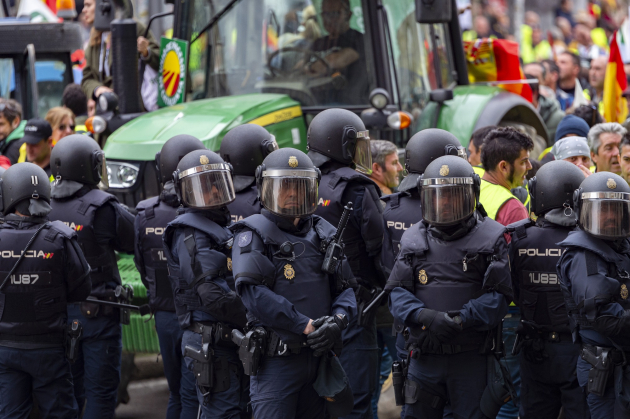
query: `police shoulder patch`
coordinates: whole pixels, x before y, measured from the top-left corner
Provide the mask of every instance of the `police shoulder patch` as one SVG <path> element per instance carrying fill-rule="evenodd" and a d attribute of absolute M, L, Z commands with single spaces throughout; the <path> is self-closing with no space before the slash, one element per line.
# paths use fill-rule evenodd
<path fill-rule="evenodd" d="M 244 231 L 246 232 L 239 233 L 237 237 L 237 240 L 238 246 L 242 248 L 248 246 L 252 241 L 253 234 L 252 231 Z"/>

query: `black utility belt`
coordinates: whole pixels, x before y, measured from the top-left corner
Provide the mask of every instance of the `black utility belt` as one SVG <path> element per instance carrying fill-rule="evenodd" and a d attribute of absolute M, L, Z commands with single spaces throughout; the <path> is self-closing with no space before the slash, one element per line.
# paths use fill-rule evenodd
<path fill-rule="evenodd" d="M 451 355 L 466 352 L 476 351 L 480 351 L 483 346 L 483 343 L 476 343 L 472 344 L 442 344 L 437 351 L 430 350 L 430 351 L 423 350 L 421 354 L 444 355 Z M 416 358 L 420 355 L 420 351 L 416 343 L 412 343 L 406 346 L 406 350 L 410 351 L 412 358 Z"/>
<path fill-rule="evenodd" d="M 0 341 L 13 342 L 27 342 L 32 343 L 53 344 L 61 346 L 65 343 L 65 332 L 56 332 L 56 333 L 33 335 L 20 335 L 14 334 L 0 333 Z"/>
<path fill-rule="evenodd" d="M 570 342 L 572 343 L 573 341 L 571 333 L 565 333 L 552 331 L 548 332 L 539 331 L 534 333 L 523 333 L 522 336 L 524 340 L 533 339 L 541 339 L 547 342 L 551 343 Z"/>
<path fill-rule="evenodd" d="M 202 335 L 202 342 L 208 342 L 221 347 L 228 347 L 232 348 L 236 346 L 232 341 L 232 331 L 234 328 L 220 322 L 194 322 L 188 328 L 189 331 Z"/>
<path fill-rule="evenodd" d="M 277 333 L 270 329 L 265 328 L 269 337 L 267 340 L 267 346 L 265 356 L 270 357 L 287 356 L 299 354 L 304 350 L 309 348 L 305 341 L 301 343 L 297 342 L 286 343 L 282 341 Z"/>

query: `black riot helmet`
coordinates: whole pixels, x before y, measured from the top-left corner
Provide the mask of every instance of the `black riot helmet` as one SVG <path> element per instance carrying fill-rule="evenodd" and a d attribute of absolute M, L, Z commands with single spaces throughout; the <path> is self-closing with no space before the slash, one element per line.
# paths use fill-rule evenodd
<path fill-rule="evenodd" d="M 584 180 L 584 175 L 580 169 L 575 165 L 566 161 L 560 160 L 547 163 L 537 171 L 536 176 L 529 180 L 529 190 L 531 198 L 531 207 L 534 214 L 539 217 L 553 209 L 565 208 L 565 214 L 571 215 L 573 204 L 573 193 L 580 185 Z"/>
<path fill-rule="evenodd" d="M 94 139 L 82 134 L 73 134 L 60 139 L 52 150 L 50 159 L 51 173 L 56 180 L 67 180 L 74 181 L 88 185 L 97 185 L 102 181 L 105 186 L 108 187 L 108 179 L 105 155 L 99 145 Z"/>
<path fill-rule="evenodd" d="M 630 237 L 630 187 L 622 177 L 610 172 L 599 172 L 588 176 L 574 193 L 573 198 L 578 217 L 578 224 L 584 231 L 593 236 L 606 240 L 616 240 Z"/>
<path fill-rule="evenodd" d="M 173 137 L 166 141 L 161 150 L 155 157 L 157 173 L 162 184 L 172 179 L 173 172 L 175 171 L 180 160 L 186 155 L 192 151 L 206 149 L 203 143 L 197 138 L 193 136 L 185 134 L 181 134 Z"/>
<path fill-rule="evenodd" d="M 436 159 L 428 165 L 422 177 L 418 179 L 418 187 L 420 194 L 423 219 L 430 225 L 439 227 L 446 226 L 452 226 L 466 220 L 473 214 L 478 202 L 480 190 L 480 179 L 471 166 L 466 160 L 456 156 L 443 156 Z"/>
<path fill-rule="evenodd" d="M 418 177 L 423 174 L 426 168 L 432 161 L 441 156 L 450 155 L 458 156 L 467 159 L 466 151 L 457 138 L 452 134 L 444 130 L 431 128 L 423 130 L 413 135 L 408 142 L 405 148 L 405 168 L 409 174 L 403 178 L 398 189 L 403 192 L 416 187 Z"/>
<path fill-rule="evenodd" d="M 277 215 L 289 218 L 297 218 L 309 216 L 314 213 L 317 207 L 318 185 L 321 175 L 319 170 L 304 152 L 292 148 L 284 148 L 275 151 L 268 155 L 257 169 L 255 174 L 258 190 L 258 196 L 264 208 Z"/>
<path fill-rule="evenodd" d="M 205 149 L 192 151 L 184 156 L 179 162 L 173 175 L 173 179 L 176 193 L 181 203 L 187 207 L 206 209 L 220 208 L 235 200 L 235 193 L 232 178 L 232 166 L 224 162 L 219 155 L 209 150 Z"/>
<path fill-rule="evenodd" d="M 232 128 L 224 137 L 221 143 L 219 153 L 225 162 L 230 163 L 233 167 L 235 191 L 239 192 L 250 185 L 255 181 L 255 172 L 257 167 L 262 164 L 264 158 L 272 152 L 278 149 L 278 145 L 274 136 L 269 133 L 266 129 L 258 125 L 252 124 L 244 124 Z"/>
<path fill-rule="evenodd" d="M 355 170 L 370 176 L 372 164 L 369 133 L 360 117 L 348 110 L 337 108 L 325 110 L 314 117 L 309 127 L 307 137 L 307 145 L 310 158 L 318 168 L 331 159 L 349 166 L 354 165 Z"/>
<path fill-rule="evenodd" d="M 34 206 L 38 208 L 39 215 L 46 215 L 50 210 L 50 205 L 51 187 L 49 178 L 42 168 L 32 163 L 24 162 L 12 166 L 3 173 L 0 182 L 0 189 L 2 196 L 0 200 L 2 207 L 0 209 L 4 215 L 8 214 L 14 211 L 17 205 L 22 203 L 27 200 L 31 200 L 20 213 L 26 212 Z M 33 213 L 24 215 L 37 215 L 34 210 Z"/>

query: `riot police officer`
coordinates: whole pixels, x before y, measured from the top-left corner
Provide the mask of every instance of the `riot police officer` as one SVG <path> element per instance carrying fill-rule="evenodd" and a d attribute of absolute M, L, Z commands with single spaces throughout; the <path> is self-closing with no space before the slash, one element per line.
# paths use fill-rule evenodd
<path fill-rule="evenodd" d="M 409 352 L 408 375 L 404 390 L 407 417 L 442 418 L 445 404 L 449 401 L 454 417 L 486 418 L 479 405 L 487 383 L 487 370 L 495 358 L 487 355 L 488 331 L 501 327 L 501 321 L 507 312 L 507 298 L 511 298 L 507 249 L 503 226 L 482 215 L 478 204 L 480 180 L 466 160 L 454 156 L 442 156 L 430 163 L 418 183 L 422 208 L 422 221 L 413 225 L 402 235 L 401 248 L 386 287 L 390 294 L 389 305 L 394 318 L 396 330 L 400 333 L 405 326 L 409 328 L 407 344 Z"/>
<path fill-rule="evenodd" d="M 585 177 L 576 165 L 563 161 L 553 161 L 544 165 L 529 183 L 529 189 L 532 194 L 532 209 L 538 220 L 527 219 L 507 226 L 511 236 L 510 257 L 514 298 L 521 312 L 521 322 L 517 331 L 519 336 L 514 352 L 520 351 L 521 391 L 520 418 L 557 417 L 562 406 L 566 418 L 589 418 L 585 394 L 578 384 L 575 372 L 580 347 L 572 342 L 567 313 L 556 271 L 556 265 L 562 252 L 559 245 L 575 227 L 577 221 L 573 207 L 573 194 Z"/>
<path fill-rule="evenodd" d="M 91 288 L 90 270 L 76 239 L 76 233 L 61 223 L 46 221 L 50 209 L 50 184 L 45 171 L 33 163 L 21 163 L 11 167 L 2 175 L 0 204 L 4 220 L 0 227 L 0 268 L 3 273 L 0 286 L 0 394 L 0 417 L 28 417 L 35 397 L 42 416 L 48 418 L 77 418 L 78 411 L 72 386 L 72 376 L 64 345 L 66 339 L 67 303 L 83 301 L 88 297 Z"/>
<path fill-rule="evenodd" d="M 195 386 L 195 377 L 186 367 L 181 350 L 183 331 L 179 326 L 173 299 L 173 294 L 169 280 L 166 259 L 163 248 L 162 237 L 167 224 L 175 219 L 179 202 L 174 187 L 172 176 L 181 158 L 192 151 L 206 149 L 200 140 L 190 135 L 182 134 L 173 137 L 166 142 L 156 157 L 157 170 L 163 189 L 159 196 L 142 201 L 136 206 L 137 214 L 135 220 L 135 253 L 134 260 L 142 281 L 146 287 L 150 305 L 155 317 L 155 323 L 166 377 L 168 382 L 170 393 L 167 415 L 167 419 L 180 418 L 197 418 L 198 410 L 198 403 Z"/>
<path fill-rule="evenodd" d="M 417 188 L 417 181 L 428 165 L 437 158 L 446 155 L 457 155 L 466 159 L 466 152 L 459 141 L 453 134 L 441 129 L 425 129 L 412 136 L 405 147 L 405 168 L 408 174 L 401 182 L 396 193 L 382 197 L 381 200 L 386 204 L 383 214 L 386 226 L 383 244 L 383 263 L 389 270 L 393 266 L 395 257 L 400 249 L 400 241 L 403 234 L 410 226 L 421 220 L 420 199 Z"/>
<path fill-rule="evenodd" d="M 368 133 L 362 121 L 355 113 L 342 109 L 328 109 L 317 115 L 310 124 L 308 132 L 308 142 L 309 156 L 323 174 L 319 186 L 319 197 L 316 213 L 334 226 L 338 225 L 344 206 L 349 202 L 353 202 L 354 210 L 343 236 L 347 260 L 358 283 L 356 291 L 358 316 L 343 333 L 345 350 L 340 359 L 349 379 L 354 396 L 355 410 L 345 418 L 371 418 L 371 400 L 376 384 L 378 360 L 378 351 L 374 311 L 363 317 L 363 310 L 382 288 L 386 278 L 380 258 L 384 232 L 380 191 L 377 185 L 365 175 L 371 173 L 371 153 Z"/>
<path fill-rule="evenodd" d="M 313 388 L 322 356 L 328 356 L 329 350 L 340 345 L 342 333 L 356 312 L 356 301 L 351 287 L 352 274 L 345 260 L 330 274 L 321 270 L 325 255 L 321 245 L 329 243 L 336 229 L 322 218 L 312 214 L 316 211 L 319 171 L 303 152 L 290 148 L 284 148 L 270 153 L 256 172 L 259 195 L 264 208 L 260 214 L 250 216 L 231 227 L 236 233 L 233 254 L 237 289 L 248 311 L 248 319 L 252 327 L 263 326 L 267 337 L 263 352 L 266 354 L 256 375 L 251 377 L 250 393 L 255 417 L 266 418 L 324 418 L 326 404 Z"/>
<path fill-rule="evenodd" d="M 197 380 L 197 397 L 201 406 L 202 418 L 240 418 L 245 412 L 247 400 L 242 397 L 241 384 L 243 373 L 237 354 L 237 349 L 231 340 L 232 328 L 244 328 L 246 322 L 244 306 L 234 291 L 231 254 L 233 235 L 227 227 L 232 221 L 226 205 L 234 200 L 231 166 L 227 164 L 214 152 L 207 150 L 197 150 L 189 153 L 181 159 L 173 176 L 177 194 L 183 207 L 178 210 L 176 219 L 169 223 L 163 236 L 171 286 L 174 292 L 175 308 L 180 327 L 184 330 L 181 347 L 187 367 L 192 370 Z"/>
<path fill-rule="evenodd" d="M 261 126 L 253 124 L 244 124 L 231 129 L 222 140 L 219 153 L 223 160 L 233 166 L 236 197 L 228 206 L 233 222 L 237 222 L 254 214 L 258 214 L 262 208 L 259 200 L 255 183 L 255 171 L 267 155 L 279 148 L 274 136 Z"/>
<path fill-rule="evenodd" d="M 598 172 L 586 178 L 575 192 L 574 200 L 577 211 L 579 229 L 570 233 L 560 245 L 566 249 L 559 261 L 557 267 L 575 341 L 583 345 L 577 364 L 577 379 L 583 390 L 588 393 L 587 401 L 592 419 L 630 417 L 630 367 L 626 364 L 630 353 L 630 303 L 628 299 L 628 287 L 630 283 L 630 245 L 628 241 L 630 234 L 630 187 L 620 176 L 607 172 Z"/>
<path fill-rule="evenodd" d="M 52 186 L 50 220 L 59 220 L 77 232 L 79 242 L 91 269 L 92 289 L 91 296 L 100 300 L 116 301 L 127 292 L 122 286 L 115 252 L 133 253 L 134 230 L 133 226 L 134 218 L 118 201 L 114 196 L 99 189 L 98 185 L 101 181 L 107 184 L 106 164 L 104 154 L 96 142 L 85 135 L 75 134 L 64 138 L 57 143 L 51 155 L 51 168 L 55 181 Z M 83 326 L 83 333 L 79 346 L 78 359 L 72 366 L 76 398 L 80 411 L 87 400 L 84 419 L 113 417 L 120 377 L 122 346 L 121 309 L 85 302 L 68 306 L 69 319 L 79 319 Z"/>

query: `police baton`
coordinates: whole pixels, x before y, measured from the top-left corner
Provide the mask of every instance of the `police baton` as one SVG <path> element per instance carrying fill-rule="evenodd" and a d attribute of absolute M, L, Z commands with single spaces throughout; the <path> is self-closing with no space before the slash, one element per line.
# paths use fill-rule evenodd
<path fill-rule="evenodd" d="M 120 308 L 124 308 L 137 311 L 143 316 L 151 313 L 150 305 L 146 304 L 142 305 L 143 306 L 138 306 L 116 302 L 99 300 L 94 298 L 89 297 L 85 301 L 102 305 L 110 306 Z"/>
<path fill-rule="evenodd" d="M 363 311 L 362 314 L 363 317 L 367 316 L 374 307 L 379 304 L 383 297 L 387 295 L 388 291 L 384 290 L 383 290 L 373 299 Z"/>

